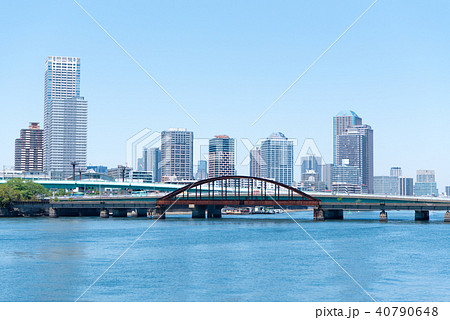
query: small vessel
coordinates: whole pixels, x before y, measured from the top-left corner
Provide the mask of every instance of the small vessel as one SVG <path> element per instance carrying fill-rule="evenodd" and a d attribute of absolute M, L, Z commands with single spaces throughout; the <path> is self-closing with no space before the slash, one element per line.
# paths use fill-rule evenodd
<path fill-rule="evenodd" d="M 100 213 L 100 218 L 109 218 L 109 214 L 108 210 L 101 210 Z"/>
<path fill-rule="evenodd" d="M 226 207 L 221 210 L 222 214 L 226 214 L 243 215 L 247 215 L 252 213 L 252 211 L 250 207 Z"/>
<path fill-rule="evenodd" d="M 127 217 L 138 217 L 138 215 L 137 210 L 131 210 L 133 211 L 128 211 L 127 213 Z"/>

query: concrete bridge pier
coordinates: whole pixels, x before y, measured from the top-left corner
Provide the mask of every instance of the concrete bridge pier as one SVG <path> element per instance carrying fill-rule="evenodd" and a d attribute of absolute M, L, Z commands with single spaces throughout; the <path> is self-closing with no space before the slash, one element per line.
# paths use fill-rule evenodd
<path fill-rule="evenodd" d="M 314 220 L 316 221 L 335 220 L 343 220 L 343 210 L 339 209 L 327 209 L 315 208 L 314 211 Z"/>
<path fill-rule="evenodd" d="M 444 222 L 450 222 L 450 212 L 448 211 L 447 211 L 444 216 Z"/>
<path fill-rule="evenodd" d="M 224 206 L 216 205 L 208 205 L 207 208 L 207 218 L 221 218 L 222 216 L 221 211 L 223 207 Z"/>
<path fill-rule="evenodd" d="M 49 217 L 52 218 L 58 218 L 59 216 L 59 214 L 58 214 L 56 209 L 54 208 L 49 208 Z"/>
<path fill-rule="evenodd" d="M 190 210 L 191 208 L 192 214 L 192 218 L 200 218 L 204 219 L 205 218 L 205 214 L 207 207 L 206 205 L 189 205 Z"/>
<path fill-rule="evenodd" d="M 379 221 L 383 222 L 387 222 L 388 221 L 388 217 L 387 213 L 384 209 L 380 212 Z"/>
<path fill-rule="evenodd" d="M 100 218 L 109 218 L 109 210 L 104 208 L 102 209 L 101 209 L 99 214 Z"/>
<path fill-rule="evenodd" d="M 166 206 L 157 206 L 152 212 L 152 219 L 165 219 L 166 217 L 166 210 L 169 208 Z"/>
<path fill-rule="evenodd" d="M 315 221 L 322 221 L 326 220 L 324 218 L 324 211 L 322 209 L 318 208 L 314 208 L 313 215 Z"/>
<path fill-rule="evenodd" d="M 415 210 L 415 221 L 429 221 L 429 211 L 425 210 Z"/>

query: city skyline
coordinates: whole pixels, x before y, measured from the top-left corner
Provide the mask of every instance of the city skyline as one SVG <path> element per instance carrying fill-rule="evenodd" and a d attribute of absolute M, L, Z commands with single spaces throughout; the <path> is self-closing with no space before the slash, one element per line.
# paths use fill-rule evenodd
<path fill-rule="evenodd" d="M 66 302 L 43 314 L 50 318 L 61 317 L 60 309 L 74 306 L 70 317 L 89 318 L 111 305 L 102 314 L 114 319 L 135 314 L 139 307 L 152 307 L 152 314 L 169 318 L 278 318 L 306 319 L 383 317 L 444 318 L 449 311 L 448 238 L 450 223 L 450 153 L 445 136 L 450 116 L 450 51 L 448 14 L 450 1 L 321 0 L 171 1 L 46 0 L 38 2 L 3 1 L 0 12 L 1 71 L 0 180 L 0 216 L 4 221 L 2 230 L 0 299 L 6 303 L 6 312 L 21 318 L 37 316 L 34 307 L 19 310 L 17 303 L 42 302 Z M 168 310 L 167 303 L 182 307 Z"/>
<path fill-rule="evenodd" d="M 440 191 L 450 182 L 450 175 L 445 162 L 447 151 L 436 142 L 443 134 L 449 96 L 445 90 L 447 64 L 439 41 L 433 41 L 443 36 L 447 27 L 440 18 L 442 3 L 423 8 L 411 3 L 411 10 L 419 10 L 424 16 L 439 15 L 426 27 L 416 16 L 402 14 L 400 5 L 391 3 L 378 5 L 326 55 L 303 80 L 252 128 L 249 124 L 337 35 L 336 28 L 344 29 L 368 4 L 350 2 L 338 17 L 333 13 L 337 5 L 330 2 L 325 10 L 314 4 L 287 4 L 287 8 L 275 10 L 275 17 L 282 16 L 280 10 L 293 12 L 283 26 L 277 18 L 266 27 L 269 32 L 263 36 L 251 29 L 247 29 L 234 17 L 236 31 L 240 28 L 246 32 L 225 34 L 225 39 L 234 46 L 249 38 L 258 50 L 266 38 L 272 55 L 246 48 L 242 51 L 225 51 L 235 55 L 227 60 L 225 55 L 211 56 L 203 62 L 196 59 L 192 51 L 185 52 L 185 58 L 194 63 L 180 69 L 185 77 L 177 71 L 185 60 L 175 52 L 167 57 L 166 49 L 181 49 L 187 44 L 183 41 L 175 48 L 165 46 L 157 37 L 150 55 L 143 54 L 148 44 L 140 42 L 141 34 L 134 21 L 122 29 L 115 28 L 110 14 L 101 15 L 102 3 L 85 6 L 141 62 L 152 71 L 181 103 L 198 119 L 200 126 L 195 124 L 152 84 L 94 24 L 71 4 L 61 4 L 67 13 L 53 21 L 34 3 L 31 8 L 43 14 L 29 17 L 36 26 L 36 33 L 47 34 L 50 38 L 34 51 L 22 50 L 27 36 L 20 28 L 2 36 L 4 41 L 18 56 L 7 55 L 1 66 L 8 81 L 3 89 L 5 116 L 12 120 L 1 130 L 2 144 L 6 150 L 0 157 L 0 165 L 12 167 L 14 143 L 18 130 L 31 121 L 43 122 L 41 113 L 42 97 L 42 60 L 50 54 L 77 56 L 83 58 L 82 92 L 90 101 L 90 127 L 88 143 L 88 164 L 114 166 L 124 162 L 125 147 L 117 147 L 140 128 L 148 127 L 161 131 L 171 126 L 191 128 L 199 138 L 207 139 L 221 132 L 229 132 L 236 140 L 238 159 L 243 159 L 247 151 L 240 139 L 246 138 L 254 142 L 274 131 L 282 131 L 289 137 L 297 137 L 301 146 L 304 138 L 314 137 L 326 163 L 332 163 L 332 134 L 330 130 L 330 117 L 343 109 L 353 109 L 375 129 L 375 175 L 384 175 L 391 166 L 402 166 L 405 176 L 414 177 L 417 169 L 435 169 Z M 295 32 L 302 29 L 308 35 L 319 27 L 311 24 L 314 19 L 329 23 L 320 28 L 316 39 L 300 45 Z M 47 29 L 57 24 L 75 24 L 79 29 L 71 34 L 71 43 L 61 37 L 61 32 L 47 33 Z M 206 45 L 214 45 L 204 52 L 220 54 L 221 44 L 206 37 L 215 31 L 202 29 L 205 35 L 192 39 L 197 43 L 206 39 Z M 123 11 L 128 22 L 131 13 L 137 14 L 136 22 L 142 16 L 131 8 L 113 7 L 111 11 Z M 379 18 L 387 12 L 393 14 L 389 26 L 379 24 Z M 259 8 L 255 15 L 257 19 L 274 8 L 270 2 L 267 8 Z M 216 22 L 205 20 L 205 24 L 217 27 L 225 21 L 220 13 Z M 23 96 L 12 95 L 14 88 L 26 87 L 28 94 Z M 217 116 L 225 121 L 211 125 L 211 105 Z M 404 49 L 420 47 L 418 51 L 409 50 L 408 63 L 402 61 Z M 187 17 L 182 20 L 190 30 L 199 26 Z M 165 37 L 176 38 L 173 27 L 162 31 Z M 296 124 L 310 112 L 311 120 L 300 127 Z M 428 123 L 423 122 L 421 117 L 424 107 L 428 110 Z M 202 17 L 212 6 L 196 12 L 194 17 Z M 18 11 L 17 4 L 6 4 L 10 12 Z M 405 39 L 401 46 L 392 40 L 399 36 Z M 17 119 L 17 111 L 28 115 L 28 119 Z M 122 105 L 130 105 L 132 112 L 123 113 Z M 286 54 L 283 62 L 273 64 L 282 53 Z M 232 114 L 239 114 L 234 125 L 230 126 Z M 387 68 L 394 70 L 389 79 L 384 76 Z M 263 74 L 258 68 L 263 61 L 267 66 Z M 171 115 L 173 123 L 168 122 L 164 109 Z M 240 77 L 240 86 L 234 86 L 232 81 Z M 39 30 L 41 19 L 49 25 Z M 19 77 L 21 70 L 27 70 L 27 77 Z M 397 32 L 391 37 L 386 37 L 387 30 Z M 245 172 L 238 161 L 237 172 Z M 389 52 L 391 59 L 379 59 Z M 232 64 L 242 57 L 244 64 Z M 426 85 L 421 81 L 424 75 L 429 81 Z M 175 22 L 181 12 L 174 11 Z M 293 32 L 283 34 L 291 25 Z M 421 42 L 430 46 L 421 50 Z M 187 78 L 193 78 L 189 85 L 185 86 Z M 248 4 L 240 4 L 238 8 L 245 9 Z M 369 29 L 371 33 L 370 42 L 366 37 Z M 121 78 L 110 77 L 120 72 Z M 121 130 L 108 130 L 121 125 Z M 300 146 L 293 146 L 295 155 Z M 127 33 L 133 36 L 125 41 Z M 201 89 L 208 84 L 206 93 Z M 194 6 L 189 12 L 200 9 Z M 297 172 L 294 180 L 300 180 Z"/>

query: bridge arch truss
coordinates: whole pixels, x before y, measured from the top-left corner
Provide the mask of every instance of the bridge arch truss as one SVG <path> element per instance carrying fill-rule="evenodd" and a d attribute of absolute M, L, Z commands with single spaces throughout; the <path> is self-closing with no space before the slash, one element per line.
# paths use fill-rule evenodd
<path fill-rule="evenodd" d="M 265 206 L 270 205 L 275 206 L 279 205 L 300 206 L 318 206 L 321 201 L 299 190 L 285 184 L 275 181 L 263 178 L 246 176 L 222 176 L 198 181 L 185 186 L 158 199 L 156 205 L 171 205 L 176 203 L 178 205 L 224 205 Z"/>

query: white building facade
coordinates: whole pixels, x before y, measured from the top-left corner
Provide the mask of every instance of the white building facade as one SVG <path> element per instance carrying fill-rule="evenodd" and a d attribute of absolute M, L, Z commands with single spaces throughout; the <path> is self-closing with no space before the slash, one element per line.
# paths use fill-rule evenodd
<path fill-rule="evenodd" d="M 72 176 L 72 163 L 76 162 L 76 171 L 85 171 L 87 159 L 87 127 L 88 105 L 86 100 L 80 96 L 80 58 L 70 57 L 49 56 L 46 61 L 45 66 L 45 86 L 44 109 L 44 170 L 54 178 L 63 179 Z"/>

